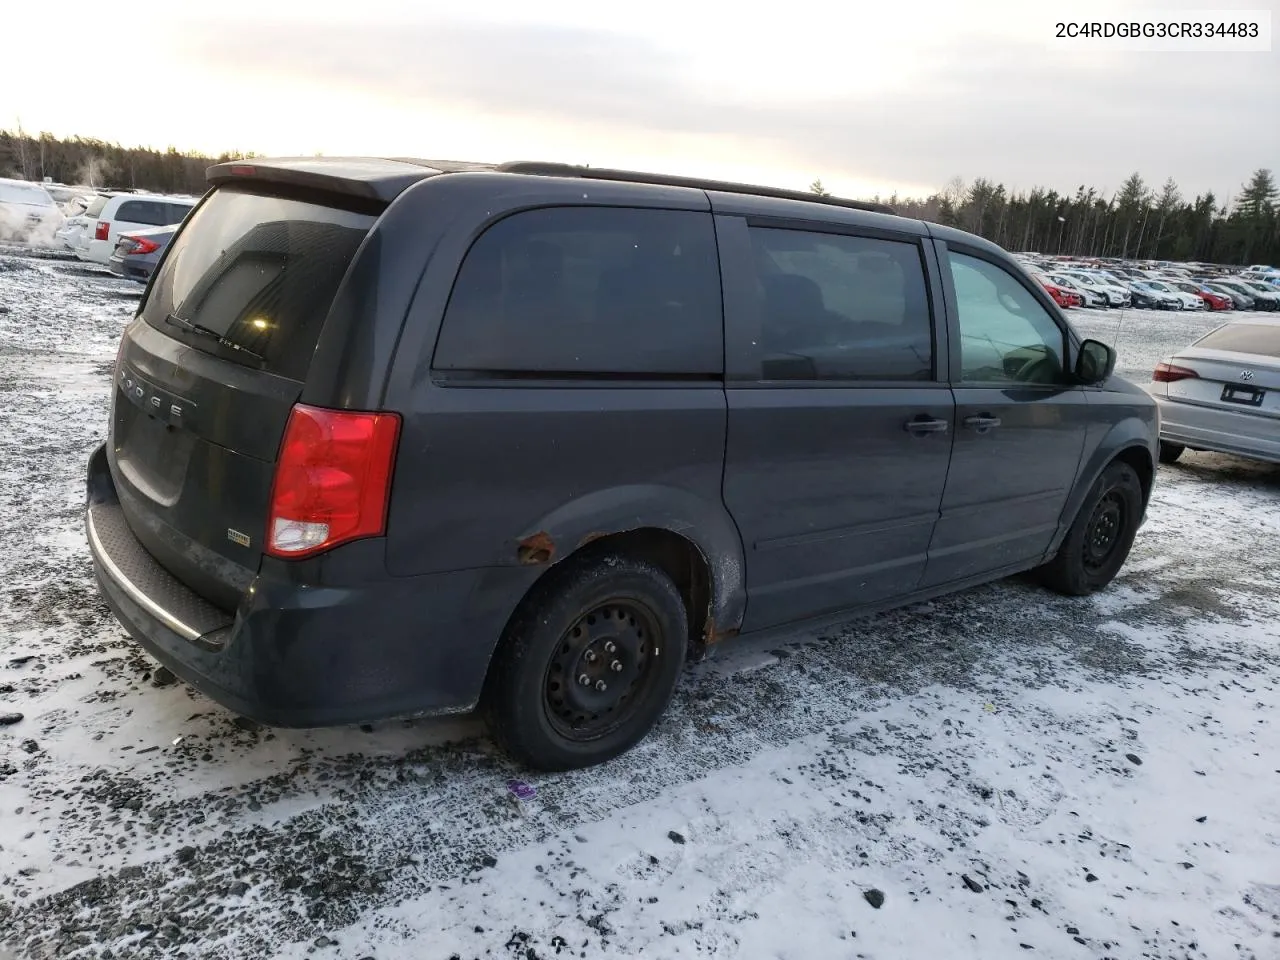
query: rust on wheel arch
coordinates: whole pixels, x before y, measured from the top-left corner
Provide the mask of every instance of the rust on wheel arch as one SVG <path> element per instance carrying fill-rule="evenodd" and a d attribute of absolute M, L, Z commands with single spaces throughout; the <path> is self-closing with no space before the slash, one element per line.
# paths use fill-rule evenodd
<path fill-rule="evenodd" d="M 552 537 L 545 531 L 539 531 L 520 540 L 517 549 L 517 558 L 520 563 L 526 565 L 544 565 L 550 563 L 555 556 L 556 546 Z"/>
<path fill-rule="evenodd" d="M 719 630 L 713 618 L 709 604 L 703 635 L 703 642 L 709 646 L 737 636 L 740 631 L 740 627 L 734 627 L 723 630 Z"/>

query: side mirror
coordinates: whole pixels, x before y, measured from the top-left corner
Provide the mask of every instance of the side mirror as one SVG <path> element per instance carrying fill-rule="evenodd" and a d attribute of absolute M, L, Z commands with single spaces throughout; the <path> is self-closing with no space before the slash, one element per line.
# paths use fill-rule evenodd
<path fill-rule="evenodd" d="M 1106 381 L 1113 373 L 1116 362 L 1116 353 L 1111 347 L 1099 341 L 1090 339 L 1083 342 L 1079 350 L 1075 366 L 1075 377 L 1081 384 L 1096 385 Z"/>

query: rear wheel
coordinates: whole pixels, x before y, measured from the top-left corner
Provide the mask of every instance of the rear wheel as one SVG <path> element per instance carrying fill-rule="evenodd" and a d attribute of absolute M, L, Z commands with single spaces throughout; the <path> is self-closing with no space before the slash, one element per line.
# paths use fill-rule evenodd
<path fill-rule="evenodd" d="M 1159 462 L 1163 464 L 1173 464 L 1179 459 L 1186 449 L 1185 445 L 1163 441 L 1159 442 Z"/>
<path fill-rule="evenodd" d="M 537 770 L 561 770 L 597 764 L 623 753 L 646 735 L 666 709 L 683 665 L 689 633 L 684 603 L 670 576 L 654 565 L 621 554 L 569 560 L 535 588 L 513 620 L 496 655 L 486 685 L 483 708 L 492 736 L 518 761 Z"/>
<path fill-rule="evenodd" d="M 1143 500 L 1142 488 L 1136 472 L 1126 463 L 1115 461 L 1108 466 L 1091 488 L 1055 557 L 1039 571 L 1042 582 L 1051 589 L 1064 594 L 1080 596 L 1089 594 L 1108 585 L 1127 559 L 1142 516 Z"/>

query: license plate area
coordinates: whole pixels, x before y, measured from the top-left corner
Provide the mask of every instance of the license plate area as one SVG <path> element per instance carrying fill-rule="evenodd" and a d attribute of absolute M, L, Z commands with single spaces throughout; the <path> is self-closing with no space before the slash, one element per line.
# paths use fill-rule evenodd
<path fill-rule="evenodd" d="M 1266 392 L 1261 388 L 1246 386 L 1226 385 L 1223 390 L 1221 400 L 1225 402 L 1254 407 L 1261 407 Z"/>

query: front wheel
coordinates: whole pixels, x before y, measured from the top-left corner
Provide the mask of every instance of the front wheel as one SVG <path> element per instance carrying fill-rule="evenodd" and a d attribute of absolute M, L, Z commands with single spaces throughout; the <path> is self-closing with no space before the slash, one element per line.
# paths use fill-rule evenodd
<path fill-rule="evenodd" d="M 532 768 L 551 771 L 591 766 L 620 755 L 644 737 L 666 709 L 681 671 L 688 641 L 688 623 L 683 599 L 669 576 L 656 566 L 623 554 L 567 560 L 562 568 L 552 570 L 523 603 L 504 636 L 488 676 L 482 706 L 491 733 L 514 759 Z"/>
<path fill-rule="evenodd" d="M 1185 445 L 1161 440 L 1159 443 L 1159 462 L 1163 464 L 1172 464 L 1178 461 L 1186 449 Z"/>
<path fill-rule="evenodd" d="M 1108 585 L 1127 559 L 1142 516 L 1143 494 L 1138 475 L 1128 464 L 1117 461 L 1107 467 L 1091 488 L 1055 557 L 1039 569 L 1042 582 L 1051 589 L 1067 595 L 1081 596 L 1090 594 Z"/>

